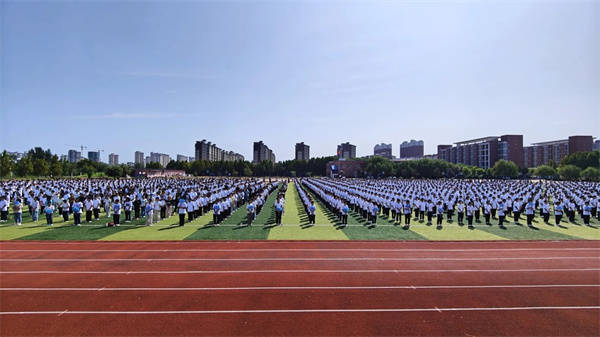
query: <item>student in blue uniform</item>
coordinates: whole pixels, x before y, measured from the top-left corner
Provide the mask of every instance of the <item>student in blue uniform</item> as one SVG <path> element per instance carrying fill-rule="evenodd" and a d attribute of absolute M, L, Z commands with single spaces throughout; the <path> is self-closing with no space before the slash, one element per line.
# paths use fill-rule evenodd
<path fill-rule="evenodd" d="M 120 199 L 118 198 L 116 198 L 112 206 L 113 206 L 113 221 L 115 226 L 120 226 L 120 222 L 121 206 Z"/>
<path fill-rule="evenodd" d="M 254 221 L 255 211 L 255 207 L 254 202 L 250 202 L 247 206 L 247 226 L 251 226 L 253 219 Z"/>
<path fill-rule="evenodd" d="M 584 225 L 588 226 L 592 226 L 590 224 L 590 219 L 592 208 L 589 201 L 586 201 L 584 206 L 583 207 L 582 215 L 583 219 Z"/>
<path fill-rule="evenodd" d="M 77 226 L 81 226 L 81 218 L 83 211 L 83 203 L 80 198 L 78 201 L 74 202 L 72 208 L 74 220 L 74 225 Z"/>
<path fill-rule="evenodd" d="M 221 209 L 220 202 L 217 200 L 213 205 L 213 223 L 215 224 L 219 224 L 220 220 Z"/>
<path fill-rule="evenodd" d="M 408 199 L 406 199 L 403 207 L 405 223 L 405 228 L 406 228 L 410 227 L 411 216 L 411 212 L 412 208 Z"/>
<path fill-rule="evenodd" d="M 532 198 L 529 198 L 525 207 L 526 217 L 527 224 L 530 228 L 531 227 L 533 226 L 532 222 L 534 218 L 535 214 L 535 203 L 534 203 Z"/>
<path fill-rule="evenodd" d="M 281 226 L 282 216 L 282 212 L 283 214 L 284 207 L 282 202 L 278 200 L 278 201 L 275 202 L 275 208 L 276 220 L 276 224 Z"/>
<path fill-rule="evenodd" d="M 50 200 L 47 205 L 44 209 L 44 211 L 46 218 L 46 223 L 48 226 L 52 226 L 53 224 L 53 220 L 54 206 L 52 201 Z"/>
<path fill-rule="evenodd" d="M 343 205 L 341 209 L 342 219 L 342 227 L 346 227 L 347 225 L 348 214 L 349 210 L 349 206 L 345 203 L 343 203 Z"/>
<path fill-rule="evenodd" d="M 310 201 L 310 205 L 308 206 L 309 224 L 315 224 L 315 217 L 316 207 L 314 202 L 311 198 Z"/>
<path fill-rule="evenodd" d="M 179 226 L 184 226 L 185 218 L 186 213 L 188 205 L 184 199 L 180 199 L 177 207 L 178 211 L 179 219 Z"/>
<path fill-rule="evenodd" d="M 556 201 L 554 205 L 555 224 L 558 226 L 560 224 L 563 214 L 563 210 L 564 208 L 562 204 L 558 201 Z"/>

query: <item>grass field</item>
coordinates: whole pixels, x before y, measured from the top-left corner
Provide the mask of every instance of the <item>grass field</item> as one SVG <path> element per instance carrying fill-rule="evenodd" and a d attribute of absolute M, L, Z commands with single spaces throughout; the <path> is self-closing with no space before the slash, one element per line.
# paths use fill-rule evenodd
<path fill-rule="evenodd" d="M 151 227 L 146 227 L 143 219 L 116 227 L 105 228 L 105 223 L 110 220 L 104 215 L 100 220 L 88 224 L 84 222 L 81 227 L 74 226 L 72 217 L 65 223 L 59 215 L 54 217 L 54 226 L 45 226 L 45 217 L 41 216 L 37 222 L 32 222 L 28 212 L 23 212 L 23 226 L 15 226 L 11 216 L 8 223 L 0 224 L 0 240 L 266 240 L 456 240 L 600 240 L 600 223 L 595 219 L 591 220 L 592 227 L 583 226 L 581 218 L 576 218 L 575 224 L 563 220 L 560 227 L 543 223 L 540 218 L 536 217 L 535 228 L 530 228 L 525 225 L 508 224 L 505 229 L 498 228 L 497 220 L 492 220 L 492 227 L 477 222 L 473 229 L 444 221 L 442 229 L 437 229 L 435 225 L 429 226 L 422 222 L 412 219 L 410 229 L 406 229 L 382 216 L 378 217 L 376 226 L 369 225 L 358 215 L 351 212 L 348 218 L 348 226 L 340 229 L 337 217 L 318 201 L 315 225 L 310 225 L 295 184 L 290 182 L 285 195 L 286 201 L 284 214 L 282 218 L 283 226 L 275 226 L 274 202 L 279 189 L 272 192 L 252 226 L 245 226 L 246 220 L 245 205 L 236 210 L 218 226 L 213 225 L 211 212 L 182 227 L 177 226 L 178 219 L 177 215 L 163 220 Z"/>

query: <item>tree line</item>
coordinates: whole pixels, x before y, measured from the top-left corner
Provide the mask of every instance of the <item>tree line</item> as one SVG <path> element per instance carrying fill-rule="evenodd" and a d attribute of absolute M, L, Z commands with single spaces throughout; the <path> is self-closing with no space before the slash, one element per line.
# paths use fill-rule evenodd
<path fill-rule="evenodd" d="M 99 177 L 118 177 L 133 176 L 136 170 L 143 167 L 138 164 L 130 166 L 124 164 L 111 166 L 105 163 L 92 161 L 84 159 L 74 163 L 64 160 L 60 160 L 56 154 L 52 154 L 50 150 L 44 150 L 40 147 L 36 147 L 25 153 L 20 160 L 4 151 L 0 155 L 0 177 L 65 177 L 76 176 Z M 157 162 L 149 163 L 145 168 L 152 169 L 160 169 L 183 170 L 187 174 L 199 176 L 296 176 L 300 177 L 317 176 L 324 176 L 326 163 L 336 158 L 334 157 L 321 157 L 303 161 L 290 160 L 276 163 L 265 161 L 258 163 L 253 163 L 246 161 L 204 161 L 180 162 L 172 160 L 164 168 Z"/>
<path fill-rule="evenodd" d="M 568 156 L 558 164 L 552 163 L 532 169 L 520 168 L 512 161 L 498 160 L 493 167 L 486 169 L 478 167 L 452 163 L 436 159 L 426 159 L 402 161 L 392 161 L 382 157 L 372 157 L 367 159 L 364 171 L 358 173 L 363 177 L 384 178 L 388 177 L 409 178 L 523 178 L 539 177 L 547 179 L 590 180 L 600 180 L 600 151 L 574 153 Z M 19 160 L 4 151 L 0 154 L 0 177 L 66 177 L 75 176 L 98 177 L 120 177 L 133 176 L 136 169 L 143 168 L 138 164 L 132 167 L 124 164 L 113 166 L 100 162 L 95 162 L 85 159 L 73 163 L 60 159 L 49 150 L 43 150 L 40 146 L 30 150 Z M 278 176 L 300 177 L 325 176 L 327 163 L 337 159 L 335 156 L 314 158 L 307 161 L 290 160 L 276 163 L 265 161 L 258 163 L 253 163 L 246 161 L 219 161 L 215 162 L 205 161 L 181 162 L 171 160 L 164 169 L 181 170 L 188 174 L 198 176 Z M 149 163 L 146 168 L 155 169 L 164 168 L 158 163 Z"/>

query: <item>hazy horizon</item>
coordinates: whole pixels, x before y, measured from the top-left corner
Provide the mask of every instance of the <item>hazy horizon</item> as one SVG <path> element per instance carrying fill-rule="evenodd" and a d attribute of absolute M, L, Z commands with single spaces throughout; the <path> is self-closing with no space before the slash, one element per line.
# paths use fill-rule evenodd
<path fill-rule="evenodd" d="M 524 145 L 582 135 L 600 136 L 600 1 L 438 2 L 37 2 L 1 2 L 0 124 L 0 149 L 22 152 L 38 145 L 60 155 L 80 144 L 90 147 L 81 154 L 87 158 L 87 152 L 102 148 L 101 159 L 107 163 L 109 153 L 117 153 L 122 164 L 133 160 L 135 151 L 168 153 L 175 160 L 177 154 L 194 156 L 194 143 L 205 138 L 225 150 L 237 152 L 252 160 L 252 142 L 262 140 L 275 152 L 278 161 L 293 159 L 295 142 L 310 144 L 311 157 L 334 155 L 338 144 L 348 141 L 357 146 L 357 156 L 371 155 L 376 143 L 393 143 L 393 155 L 398 156 L 400 143 L 412 139 L 425 141 L 425 154 L 436 153 L 436 146 L 491 135 L 524 134 Z"/>

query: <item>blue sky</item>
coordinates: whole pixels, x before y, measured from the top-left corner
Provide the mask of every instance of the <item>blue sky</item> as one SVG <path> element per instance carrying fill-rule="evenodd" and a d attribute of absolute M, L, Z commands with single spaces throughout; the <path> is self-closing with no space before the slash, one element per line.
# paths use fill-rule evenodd
<path fill-rule="evenodd" d="M 205 138 L 251 159 L 253 141 L 262 140 L 274 150 L 278 160 L 292 159 L 295 142 L 303 141 L 311 146 L 311 156 L 335 155 L 336 145 L 347 140 L 357 145 L 357 155 L 371 154 L 375 143 L 392 143 L 395 156 L 402 140 L 424 139 L 426 153 L 434 153 L 436 145 L 490 135 L 523 134 L 525 143 L 559 139 L 575 134 L 600 135 L 600 2 L 596 1 L 473 1 L 381 2 L 303 1 L 177 2 L 85 1 L 1 2 L 0 148 L 19 152 L 40 145 L 62 155 L 70 148 L 64 144 L 81 144 L 106 150 L 101 156 L 105 162 L 110 152 L 118 153 L 122 162 L 133 161 L 134 150 L 193 155 L 194 142 Z"/>

